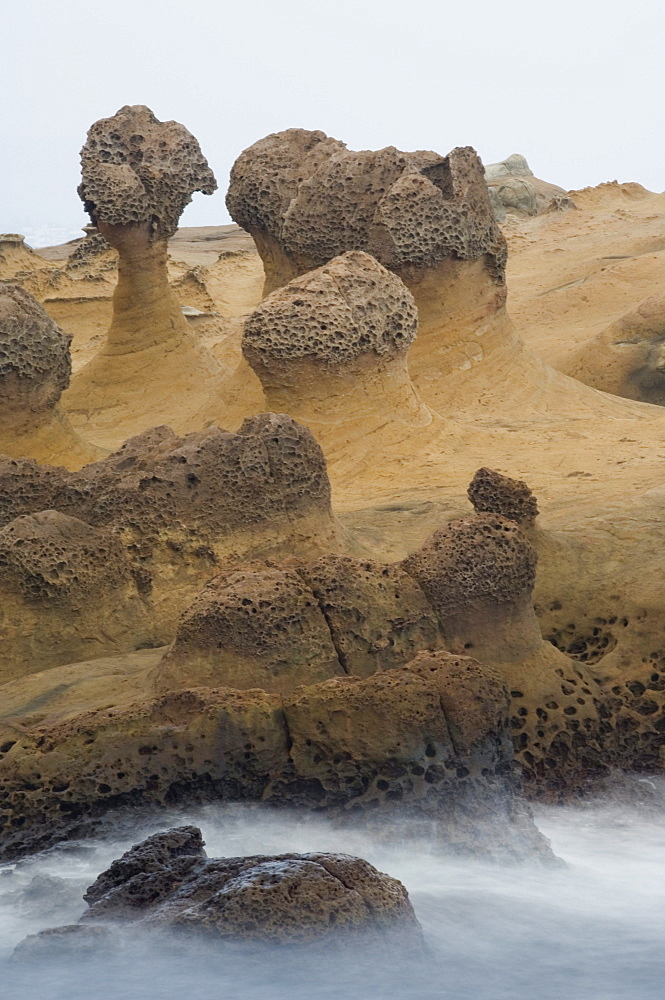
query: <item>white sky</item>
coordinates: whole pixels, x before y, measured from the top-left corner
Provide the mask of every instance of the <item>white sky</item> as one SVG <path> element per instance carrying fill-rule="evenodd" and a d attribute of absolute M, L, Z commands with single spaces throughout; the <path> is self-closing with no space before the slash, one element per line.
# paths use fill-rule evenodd
<path fill-rule="evenodd" d="M 665 4 L 651 0 L 562 0 L 549 4 L 533 0 L 200 0 L 17 0 L 0 4 L 0 232 L 52 227 L 75 229 L 86 222 L 76 191 L 79 175 L 78 155 L 89 124 L 127 104 L 148 104 L 160 119 L 178 119 L 194 133 L 216 174 L 220 189 L 211 199 L 197 194 L 181 220 L 186 226 L 229 222 L 224 203 L 230 165 L 241 150 L 262 136 L 287 127 L 320 128 L 354 148 L 429 148 L 445 153 L 457 145 L 474 145 L 485 162 L 495 162 L 514 152 L 524 153 L 536 175 L 570 189 L 613 179 L 638 181 L 653 190 L 665 189 L 665 135 L 662 122 L 665 90 Z"/>

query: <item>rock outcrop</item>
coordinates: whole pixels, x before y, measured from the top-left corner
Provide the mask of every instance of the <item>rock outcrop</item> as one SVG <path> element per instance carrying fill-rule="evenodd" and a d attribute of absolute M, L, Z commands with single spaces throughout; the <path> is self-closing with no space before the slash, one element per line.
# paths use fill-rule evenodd
<path fill-rule="evenodd" d="M 63 836 L 81 834 L 94 818 L 120 805 L 218 800 L 251 801 L 321 810 L 359 822 L 367 822 L 389 835 L 382 817 L 430 836 L 454 850 L 502 857 L 549 856 L 513 779 L 507 687 L 496 673 L 467 658 L 438 652 L 394 670 L 380 671 L 367 678 L 341 677 L 303 686 L 284 696 L 258 689 L 208 688 L 175 691 L 115 708 L 88 712 L 53 723 L 45 721 L 23 731 L 8 725 L 0 735 L 0 785 L 4 798 L 0 817 L 5 857 L 14 856 Z"/>
<path fill-rule="evenodd" d="M 447 650 L 470 655 L 496 668 L 509 684 L 511 696 L 511 719 L 517 756 L 532 794 L 555 800 L 572 793 L 583 794 L 591 782 L 608 774 L 615 761 L 613 740 L 607 740 L 604 699 L 596 679 L 584 666 L 571 660 L 543 639 L 532 604 L 536 564 L 535 549 L 516 523 L 498 514 L 486 513 L 450 522 L 436 533 L 416 552 L 402 563 L 405 570 L 414 577 L 439 615 Z"/>
<path fill-rule="evenodd" d="M 71 372 L 70 337 L 64 334 L 31 294 L 15 283 L 0 283 L 0 452 L 16 458 L 29 457 L 48 462 L 65 455 L 67 462 L 75 466 L 99 456 L 102 452 L 87 444 L 77 436 L 59 406 L 61 395 L 69 384 Z"/>
<path fill-rule="evenodd" d="M 594 337 L 586 341 L 560 363 L 560 370 L 586 384 L 612 394 L 661 406 L 665 405 L 665 296 L 653 295 L 611 324 Z"/>
<path fill-rule="evenodd" d="M 196 190 L 212 195 L 217 183 L 194 137 L 178 122 L 159 122 L 147 106 L 124 106 L 111 118 L 99 120 L 91 128 L 81 154 L 82 178 L 78 191 L 93 224 L 119 255 L 118 280 L 113 297 L 113 318 L 104 347 L 75 377 L 64 404 L 77 426 L 88 428 L 98 442 L 114 448 L 128 435 L 167 421 L 184 430 L 203 425 L 203 417 L 197 415 L 220 388 L 223 371 L 217 360 L 198 344 L 169 285 L 167 269 L 167 240 L 175 233 L 180 215 Z M 159 393 L 146 394 L 146 379 L 159 386 Z"/>
<path fill-rule="evenodd" d="M 303 684 L 310 684 L 344 673 L 334 646 L 323 614 L 314 595 L 295 572 L 276 568 L 258 568 L 252 571 L 240 568 L 235 572 L 214 578 L 180 619 L 174 643 L 156 671 L 155 682 L 157 692 L 191 686 L 249 688 L 286 693 Z"/>
<path fill-rule="evenodd" d="M 150 618 L 122 545 L 111 533 L 55 511 L 49 510 L 37 514 L 20 516 L 0 530 L 0 683 L 61 664 L 88 659 L 113 651 L 120 653 L 134 649 L 151 638 Z"/>
<path fill-rule="evenodd" d="M 216 428 L 179 438 L 167 427 L 156 428 L 125 443 L 119 451 L 76 472 L 0 457 L 0 528 L 21 517 L 49 509 L 85 522 L 92 535 L 109 531 L 122 546 L 138 588 L 148 605 L 153 629 L 148 636 L 139 620 L 128 622 L 125 650 L 149 641 L 151 645 L 163 645 L 173 638 L 177 620 L 207 580 L 219 572 L 220 564 L 238 563 L 244 557 L 295 554 L 311 558 L 323 552 L 354 549 L 354 542 L 332 514 L 330 489 L 324 456 L 310 433 L 288 416 L 264 413 L 245 422 L 236 435 Z M 80 659 L 110 654 L 119 648 L 110 630 L 106 646 L 91 646 Z M 99 627 L 89 634 L 99 638 L 105 631 Z"/>
<path fill-rule="evenodd" d="M 150 930 L 167 930 L 198 935 L 223 943 L 304 946 L 319 944 L 325 947 L 401 949 L 407 954 L 422 947 L 422 933 L 403 884 L 381 872 L 362 859 L 343 854 L 292 854 L 208 859 L 199 828 L 181 827 L 153 836 L 130 849 L 89 887 L 84 897 L 90 906 L 82 918 L 82 927 L 131 922 L 133 935 Z M 18 948 L 15 956 L 25 958 L 42 951 L 53 951 L 56 941 L 53 930 L 26 940 Z M 59 943 L 66 949 L 77 938 L 72 925 L 61 930 Z"/>

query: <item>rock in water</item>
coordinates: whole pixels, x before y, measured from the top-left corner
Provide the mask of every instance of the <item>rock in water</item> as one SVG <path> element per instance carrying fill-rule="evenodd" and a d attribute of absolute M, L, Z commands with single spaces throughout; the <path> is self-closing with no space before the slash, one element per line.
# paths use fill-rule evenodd
<path fill-rule="evenodd" d="M 135 922 L 148 929 L 166 929 L 203 935 L 221 942 L 284 945 L 349 945 L 357 938 L 364 946 L 403 947 L 407 953 L 422 946 L 421 930 L 403 884 L 361 859 L 342 854 L 296 854 L 210 859 L 205 855 L 200 829 L 188 825 L 152 836 L 129 850 L 100 875 L 84 896 L 89 905 L 81 924 L 47 930 L 26 939 L 17 947 L 16 957 L 24 958 L 73 947 L 78 952 L 92 948 L 98 939 L 104 945 L 105 922 Z"/>

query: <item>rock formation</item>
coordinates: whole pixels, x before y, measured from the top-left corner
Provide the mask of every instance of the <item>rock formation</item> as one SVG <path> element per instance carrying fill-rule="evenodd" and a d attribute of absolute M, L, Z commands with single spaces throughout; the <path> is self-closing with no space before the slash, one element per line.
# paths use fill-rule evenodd
<path fill-rule="evenodd" d="M 217 183 L 193 136 L 179 123 L 158 121 L 146 106 L 124 106 L 111 118 L 99 120 L 91 128 L 81 154 L 82 178 L 78 191 L 93 224 L 119 255 L 118 281 L 113 298 L 113 319 L 103 349 L 75 377 L 65 403 L 77 426 L 91 426 L 96 440 L 113 447 L 124 437 L 165 421 L 190 430 L 206 398 L 218 392 L 222 371 L 216 360 L 195 341 L 169 284 L 167 269 L 167 241 L 175 233 L 180 215 L 196 190 L 212 195 Z M 157 394 L 146 394 L 146 379 L 160 386 Z"/>
<path fill-rule="evenodd" d="M 469 659 L 440 652 L 367 678 L 341 677 L 303 686 L 285 697 L 259 689 L 201 688 L 168 692 L 156 698 L 144 696 L 114 708 L 74 714 L 19 730 L 9 718 L 0 729 L 0 782 L 5 801 L 0 816 L 5 858 L 32 849 L 57 837 L 82 833 L 93 818 L 124 803 L 159 803 L 218 800 L 244 800 L 325 810 L 382 827 L 382 815 L 431 836 L 455 850 L 501 857 L 549 856 L 512 777 L 507 686 L 495 672 Z"/>
<path fill-rule="evenodd" d="M 593 387 L 615 395 L 663 406 L 665 402 L 665 296 L 654 295 L 639 304 L 637 308 L 620 317 L 594 337 L 583 343 L 567 358 L 561 360 L 560 367 L 565 373 Z"/>
<path fill-rule="evenodd" d="M 69 384 L 71 372 L 70 338 L 62 332 L 36 300 L 18 284 L 0 282 L 0 452 L 17 458 L 28 456 L 47 462 L 61 459 L 75 466 L 99 456 L 102 452 L 87 444 L 76 435 L 59 406 L 60 397 Z"/>
<path fill-rule="evenodd" d="M 348 252 L 270 294 L 246 320 L 243 336 L 243 354 L 260 379 L 269 408 L 287 411 L 310 427 L 324 446 L 339 444 L 339 434 L 366 435 L 389 422 L 417 427 L 431 423 L 431 416 L 414 391 L 407 368 L 407 352 L 416 335 L 417 315 L 411 294 L 402 282 L 364 252 Z"/>
<path fill-rule="evenodd" d="M 226 686 L 240 689 L 255 688 L 286 693 L 303 684 L 310 684 L 343 673 L 325 619 L 313 594 L 293 570 L 258 568 L 253 571 L 241 570 L 212 579 L 181 618 L 172 648 L 160 664 L 156 676 L 156 691 L 193 686 L 217 687 Z"/>
<path fill-rule="evenodd" d="M 178 618 L 206 581 L 219 571 L 220 560 L 236 562 L 243 557 L 296 554 L 311 558 L 325 551 L 354 548 L 354 542 L 332 514 L 330 489 L 324 456 L 309 432 L 286 415 L 263 414 L 246 421 L 236 435 L 216 428 L 179 438 L 167 427 L 156 428 L 126 442 L 119 451 L 76 472 L 0 458 L 0 527 L 20 516 L 52 509 L 102 529 L 111 530 L 123 546 L 142 594 L 149 600 L 153 626 L 152 645 L 164 644 L 172 639 Z M 128 629 L 128 640 L 144 641 L 146 636 Z M 97 654 L 116 650 L 114 642 Z"/>
<path fill-rule="evenodd" d="M 477 399 L 500 420 L 528 408 L 531 413 L 550 413 L 554 407 L 561 417 L 598 407 L 598 401 L 545 367 L 524 347 L 505 310 L 506 241 L 497 224 L 480 160 L 472 147 L 457 148 L 445 157 L 432 152 L 403 153 L 391 147 L 378 151 L 354 152 L 321 133 L 290 130 L 268 136 L 243 152 L 232 169 L 227 204 L 232 217 L 252 234 L 263 259 L 268 293 L 346 251 L 364 250 L 402 278 L 414 297 L 419 317 L 419 333 L 408 355 L 412 380 L 427 405 L 445 417 L 477 417 Z M 274 175 L 269 183 L 262 182 L 268 172 Z"/>
<path fill-rule="evenodd" d="M 547 211 L 574 208 L 575 204 L 563 188 L 535 178 L 524 156 L 517 154 L 513 154 L 499 163 L 485 165 L 485 178 L 488 184 L 490 197 L 498 220 L 505 221 L 506 215 L 531 216 Z"/>
<path fill-rule="evenodd" d="M 58 665 L 91 658 L 113 651 L 122 654 L 151 639 L 149 616 L 120 541 L 108 532 L 53 510 L 18 517 L 0 530 L 0 683 Z"/>
<path fill-rule="evenodd" d="M 129 850 L 89 887 L 84 897 L 90 908 L 82 916 L 81 930 L 96 924 L 131 922 L 134 934 L 159 929 L 206 936 L 222 944 L 325 945 L 326 949 L 344 947 L 399 949 L 407 954 L 422 947 L 422 933 L 403 884 L 361 859 L 343 854 L 292 854 L 208 859 L 199 828 L 183 827 L 152 836 Z M 65 928 L 25 940 L 15 954 L 26 957 L 53 950 L 57 937 L 64 948 L 69 946 L 74 925 Z"/>
<path fill-rule="evenodd" d="M 614 762 L 614 746 L 605 740 L 603 699 L 596 678 L 581 664 L 575 663 L 543 639 L 532 604 L 536 564 L 536 551 L 516 523 L 498 514 L 485 513 L 452 522 L 436 532 L 419 550 L 403 562 L 404 569 L 415 578 L 439 616 L 447 650 L 473 656 L 497 669 L 509 684 L 516 754 L 534 794 L 554 798 L 582 789 L 591 781 L 608 773 Z"/>

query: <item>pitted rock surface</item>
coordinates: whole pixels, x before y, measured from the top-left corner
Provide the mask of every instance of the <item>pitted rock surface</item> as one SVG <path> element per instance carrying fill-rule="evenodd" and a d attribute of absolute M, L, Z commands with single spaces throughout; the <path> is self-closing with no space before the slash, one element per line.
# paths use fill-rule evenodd
<path fill-rule="evenodd" d="M 18 285 L 0 282 L 0 383 L 11 374 L 28 383 L 51 383 L 53 387 L 51 403 L 55 404 L 61 393 L 69 384 L 71 369 L 70 347 L 71 337 L 63 332 L 31 294 Z"/>
<path fill-rule="evenodd" d="M 18 517 L 0 530 L 0 576 L 12 581 L 26 599 L 38 602 L 77 598 L 88 598 L 99 589 L 113 586 L 130 579 L 129 568 L 121 543 L 107 532 L 54 510 L 47 510 L 40 513 Z"/>
<path fill-rule="evenodd" d="M 310 684 L 343 673 L 325 618 L 314 595 L 297 573 L 284 569 L 257 566 L 216 577 L 210 581 L 180 620 L 173 645 L 156 670 L 157 690 L 196 686 L 247 688 L 258 687 L 268 691 L 290 692 L 300 684 Z"/>
<path fill-rule="evenodd" d="M 400 279 L 386 270 L 371 256 L 363 252 L 352 251 L 334 259 L 322 267 L 294 280 L 271 294 L 246 320 L 243 337 L 243 352 L 251 365 L 259 361 L 269 366 L 271 362 L 307 358 L 331 366 L 343 364 L 369 352 L 381 356 L 405 352 L 417 333 L 417 311 L 411 294 Z"/>
<path fill-rule="evenodd" d="M 536 498 L 525 482 L 512 479 L 488 468 L 483 467 L 476 472 L 469 486 L 467 494 L 476 512 L 499 514 L 507 519 L 526 526 L 533 524 L 539 512 Z"/>
<path fill-rule="evenodd" d="M 320 940 L 332 943 L 357 932 L 378 942 L 388 937 L 403 938 L 405 945 L 421 945 L 421 931 L 403 885 L 360 858 L 339 854 L 293 854 L 207 859 L 200 830 L 194 827 L 184 827 L 151 837 L 131 849 L 99 877 L 84 897 L 91 907 L 84 915 L 85 922 L 124 919 L 143 920 L 147 925 L 206 933 L 221 939 L 286 943 L 303 943 Z"/>
<path fill-rule="evenodd" d="M 214 176 L 195 139 L 184 126 L 174 121 L 160 122 L 148 107 L 138 105 L 122 107 L 114 116 L 97 121 L 89 130 L 86 142 L 81 152 L 82 179 L 78 192 L 94 224 L 100 221 L 109 224 L 149 223 L 156 238 L 165 239 L 175 234 L 180 216 L 196 190 L 211 195 L 218 187 Z"/>
<path fill-rule="evenodd" d="M 475 599 L 488 599 L 497 604 L 512 603 L 532 591 L 535 580 L 536 552 L 516 523 L 496 514 L 479 514 L 474 517 L 458 519 L 450 522 L 433 534 L 420 549 L 403 561 L 402 566 L 419 584 L 433 607 L 441 614 L 452 613 L 464 607 Z"/>
<path fill-rule="evenodd" d="M 311 432 L 287 415 L 268 413 L 246 419 L 237 434 L 213 428 L 179 438 L 167 427 L 154 428 L 126 442 L 117 453 L 74 472 L 0 457 L 0 525 L 19 515 L 52 507 L 97 525 L 127 526 L 140 529 L 147 534 L 173 524 L 195 529 L 224 533 L 281 517 L 293 517 L 314 509 L 329 514 L 331 497 L 325 459 Z"/>
<path fill-rule="evenodd" d="M 453 150 L 447 158 L 428 151 L 405 153 L 391 147 L 376 151 L 355 152 L 317 132 L 288 131 L 266 137 L 243 152 L 232 169 L 227 205 L 234 219 L 260 241 L 276 242 L 302 273 L 345 252 L 359 249 L 373 254 L 385 267 L 429 267 L 450 256 L 471 260 L 485 256 L 495 279 L 503 281 L 506 258 L 506 244 L 495 219 L 480 160 L 470 146 Z"/>
<path fill-rule="evenodd" d="M 379 670 L 390 669 L 408 662 L 419 650 L 438 647 L 443 642 L 437 617 L 416 582 L 399 566 L 331 554 L 298 569 L 314 593 L 326 618 L 340 660 L 348 674 L 365 677 Z"/>

